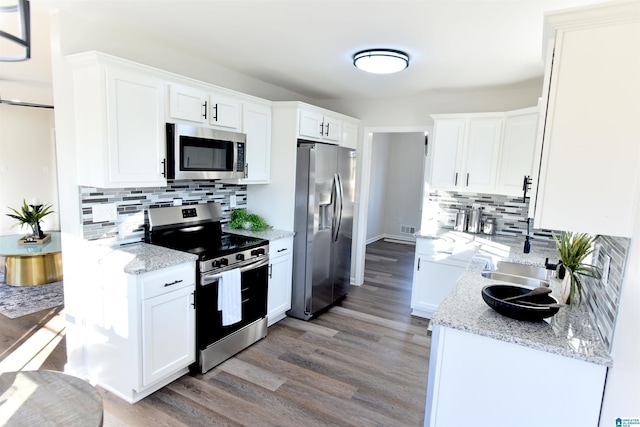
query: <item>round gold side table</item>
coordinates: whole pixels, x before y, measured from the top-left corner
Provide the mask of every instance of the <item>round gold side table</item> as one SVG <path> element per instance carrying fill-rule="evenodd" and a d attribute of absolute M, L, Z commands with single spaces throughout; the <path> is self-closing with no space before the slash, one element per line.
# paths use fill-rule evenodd
<path fill-rule="evenodd" d="M 48 232 L 51 236 L 50 240 L 43 244 L 19 244 L 20 235 L 10 235 L 0 236 L 0 256 L 5 257 L 5 283 L 14 286 L 30 286 L 46 284 L 62 280 L 62 262 L 60 236 L 60 232 Z"/>

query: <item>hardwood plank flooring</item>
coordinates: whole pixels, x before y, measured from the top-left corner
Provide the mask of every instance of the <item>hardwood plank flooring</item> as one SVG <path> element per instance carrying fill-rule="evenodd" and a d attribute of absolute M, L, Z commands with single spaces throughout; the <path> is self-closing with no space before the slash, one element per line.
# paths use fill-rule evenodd
<path fill-rule="evenodd" d="M 428 320 L 410 316 L 410 301 L 414 246 L 389 242 L 379 241 L 367 246 L 364 286 L 352 286 L 346 300 L 310 322 L 287 318 L 269 328 L 267 337 L 203 375 L 186 375 L 132 406 L 98 387 L 104 403 L 104 426 L 370 426 L 422 426 L 423 422 L 431 335 L 427 330 Z M 15 349 L 31 337 L 62 309 L 58 308 L 11 320 L 1 315 L 0 363 Z M 45 361 L 41 369 L 63 370 L 67 358 L 63 339 Z"/>

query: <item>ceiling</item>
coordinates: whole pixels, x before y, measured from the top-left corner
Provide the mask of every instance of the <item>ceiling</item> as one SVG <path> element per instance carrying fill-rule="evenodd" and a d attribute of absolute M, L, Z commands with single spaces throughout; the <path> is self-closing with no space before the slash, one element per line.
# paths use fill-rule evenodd
<path fill-rule="evenodd" d="M 177 51 L 289 90 L 312 99 L 373 98 L 414 95 L 431 91 L 463 90 L 481 88 L 540 85 L 543 71 L 541 53 L 544 12 L 597 3 L 593 0 L 468 0 L 426 0 L 416 1 L 394 0 L 294 0 L 290 1 L 250 0 L 151 1 L 147 0 L 31 0 L 33 37 L 32 59 L 18 63 L 0 63 L 0 99 L 17 98 L 27 102 L 52 103 L 49 43 L 49 11 L 57 7 L 77 22 L 82 22 L 86 30 L 78 33 L 78 42 L 89 39 L 95 34 L 109 34 L 100 46 L 114 54 L 125 51 L 129 57 L 146 50 Z M 407 51 L 411 58 L 411 66 L 400 73 L 389 75 L 369 75 L 353 67 L 351 58 L 354 53 L 365 48 L 389 48 Z"/>

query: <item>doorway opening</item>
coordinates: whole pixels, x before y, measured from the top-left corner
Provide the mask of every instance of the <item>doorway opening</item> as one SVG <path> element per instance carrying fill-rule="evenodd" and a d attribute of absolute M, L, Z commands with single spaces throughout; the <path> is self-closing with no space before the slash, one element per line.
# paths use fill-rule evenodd
<path fill-rule="evenodd" d="M 412 243 L 416 240 L 412 235 L 420 229 L 424 175 L 427 166 L 426 157 L 429 136 L 432 131 L 432 125 L 403 127 L 365 127 L 360 160 L 360 176 L 358 181 L 355 214 L 354 240 L 352 270 L 354 276 L 353 285 L 363 285 L 366 248 L 368 243 L 382 238 Z"/>

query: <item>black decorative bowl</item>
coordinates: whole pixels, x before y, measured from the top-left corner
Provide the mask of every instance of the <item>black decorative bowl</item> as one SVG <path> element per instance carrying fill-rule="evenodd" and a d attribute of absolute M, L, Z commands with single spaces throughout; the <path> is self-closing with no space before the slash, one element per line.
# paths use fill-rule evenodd
<path fill-rule="evenodd" d="M 553 316 L 558 312 L 559 307 L 549 307 L 528 305 L 517 301 L 502 301 L 505 298 L 524 294 L 532 290 L 531 288 L 504 284 L 488 285 L 482 289 L 482 297 L 486 304 L 502 315 L 518 320 L 537 321 Z M 539 295 L 527 298 L 526 301 L 538 304 L 558 304 L 557 300 L 549 294 L 544 295 Z"/>

